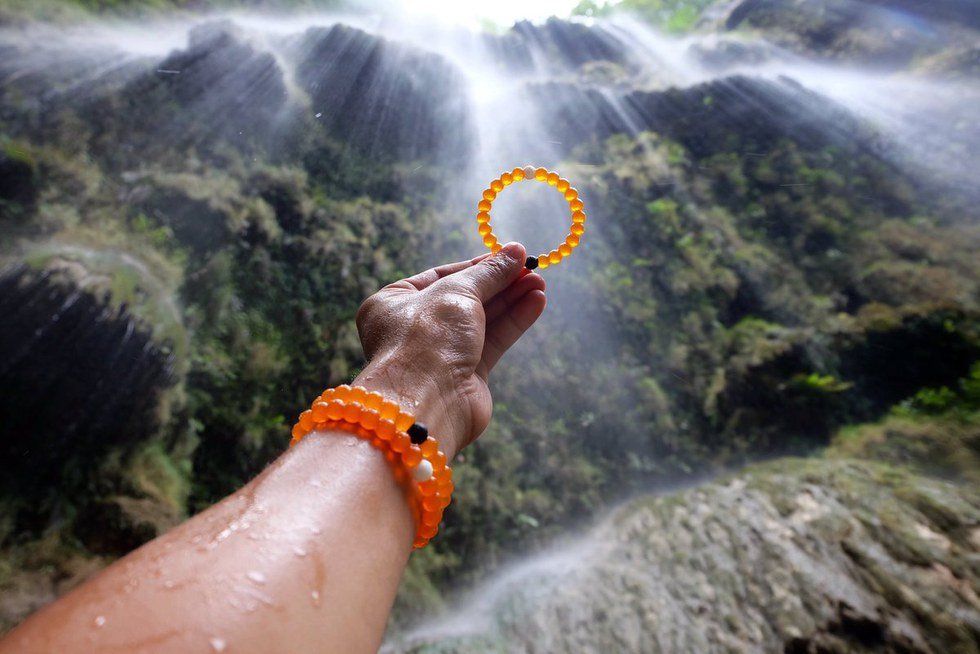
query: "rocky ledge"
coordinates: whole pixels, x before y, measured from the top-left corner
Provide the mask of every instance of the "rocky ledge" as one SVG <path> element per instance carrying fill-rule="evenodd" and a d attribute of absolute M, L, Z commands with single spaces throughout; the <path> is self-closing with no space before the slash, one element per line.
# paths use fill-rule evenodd
<path fill-rule="evenodd" d="M 387 651 L 436 652 L 609 652 L 976 652 L 980 638 L 980 602 L 978 596 L 980 537 L 980 496 L 976 484 L 957 479 L 952 470 L 931 470 L 932 477 L 905 465 L 853 458 L 854 447 L 817 458 L 779 460 L 753 467 L 734 476 L 678 493 L 640 498 L 627 504 L 583 539 L 519 565 L 476 593 L 448 618 L 436 620 L 386 646 Z M 885 451 L 909 453 L 939 441 L 929 427 L 901 422 L 876 428 L 869 451 L 878 455 L 890 438 L 896 443 Z M 980 428 L 967 425 L 943 436 L 945 444 L 957 443 L 962 453 L 950 459 L 975 462 Z"/>

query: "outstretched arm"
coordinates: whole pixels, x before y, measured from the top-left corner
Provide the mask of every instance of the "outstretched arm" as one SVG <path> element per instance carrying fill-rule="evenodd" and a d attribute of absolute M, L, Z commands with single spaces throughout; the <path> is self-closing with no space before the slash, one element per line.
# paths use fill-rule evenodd
<path fill-rule="evenodd" d="M 311 434 L 238 492 L 120 560 L 82 586 L 30 617 L 0 643 L 0 652 L 110 652 L 157 651 L 192 652 L 366 652 L 378 649 L 390 608 L 411 548 L 414 526 L 406 501 L 382 455 L 366 442 L 344 432 Z M 504 352 L 532 325 L 545 307 L 544 281 L 538 274 L 521 275 L 526 251 L 518 244 L 509 244 L 499 254 L 435 268 L 386 287 L 366 301 L 358 314 L 358 327 L 369 364 L 354 383 L 379 392 L 417 415 L 451 458 L 487 428 L 492 406 L 486 377 Z"/>

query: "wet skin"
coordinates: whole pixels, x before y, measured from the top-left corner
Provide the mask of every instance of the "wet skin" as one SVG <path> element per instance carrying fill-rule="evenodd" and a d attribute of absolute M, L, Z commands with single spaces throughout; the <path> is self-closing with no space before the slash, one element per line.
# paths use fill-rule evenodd
<path fill-rule="evenodd" d="M 0 642 L 0 652 L 310 652 L 366 652 L 378 649 L 392 602 L 411 549 L 414 526 L 404 497 L 383 457 L 367 443 L 342 432 L 311 434 L 238 492 L 117 562 L 69 594 L 34 614 Z M 490 420 L 492 402 L 486 378 L 499 359 L 536 320 L 545 307 L 544 281 L 538 274 L 523 274 L 524 247 L 511 243 L 498 254 L 435 268 L 385 287 L 365 302 L 356 319 L 368 365 L 355 382 L 402 404 L 428 425 L 450 458 L 482 434 Z"/>

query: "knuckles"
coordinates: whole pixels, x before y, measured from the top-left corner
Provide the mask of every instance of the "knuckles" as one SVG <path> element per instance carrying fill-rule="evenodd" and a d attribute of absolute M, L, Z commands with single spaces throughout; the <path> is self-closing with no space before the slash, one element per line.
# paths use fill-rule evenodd
<path fill-rule="evenodd" d="M 421 309 L 424 313 L 428 321 L 440 326 L 457 326 L 465 324 L 473 320 L 478 303 L 468 296 L 446 290 L 440 290 L 425 298 Z"/>

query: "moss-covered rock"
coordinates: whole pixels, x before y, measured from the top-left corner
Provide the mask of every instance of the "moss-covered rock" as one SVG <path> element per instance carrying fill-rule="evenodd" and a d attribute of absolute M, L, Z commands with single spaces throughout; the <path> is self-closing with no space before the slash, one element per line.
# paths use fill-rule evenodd
<path fill-rule="evenodd" d="M 980 498 L 974 485 L 943 480 L 884 463 L 836 457 L 831 459 L 790 459 L 771 462 L 691 490 L 642 498 L 629 502 L 572 544 L 532 557 L 512 571 L 498 571 L 451 612 L 389 642 L 387 651 L 436 652 L 511 651 L 731 652 L 736 651 L 835 652 L 976 652 L 980 611 L 976 598 Z"/>

